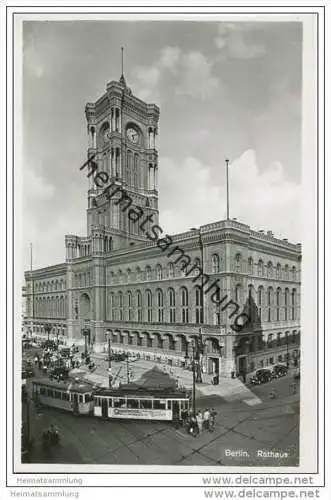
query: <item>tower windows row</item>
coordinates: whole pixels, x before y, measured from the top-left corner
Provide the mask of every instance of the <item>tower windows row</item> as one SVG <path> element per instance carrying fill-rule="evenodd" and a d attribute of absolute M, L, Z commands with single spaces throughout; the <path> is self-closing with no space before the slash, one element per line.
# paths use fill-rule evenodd
<path fill-rule="evenodd" d="M 129 186 L 133 188 L 137 189 L 141 187 L 141 179 L 140 164 L 139 155 L 136 153 L 131 152 L 133 151 L 128 150 L 127 157 L 127 162 L 126 181 L 128 185 Z"/>

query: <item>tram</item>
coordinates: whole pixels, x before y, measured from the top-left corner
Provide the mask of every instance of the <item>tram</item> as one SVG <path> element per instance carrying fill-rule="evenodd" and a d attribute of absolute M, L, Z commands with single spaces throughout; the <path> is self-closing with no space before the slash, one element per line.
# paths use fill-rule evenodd
<path fill-rule="evenodd" d="M 56 381 L 45 379 L 32 380 L 32 399 L 38 404 L 53 407 L 71 412 L 77 415 L 93 415 L 94 399 L 93 400 L 94 385 L 80 381 L 72 380 L 56 382 Z"/>
<path fill-rule="evenodd" d="M 169 421 L 176 420 L 182 420 L 182 413 L 188 411 L 190 406 L 190 397 L 188 393 L 184 391 L 162 391 L 156 390 L 150 391 L 142 390 L 140 391 L 135 388 L 130 389 L 128 385 L 126 388 L 104 390 L 100 389 L 94 394 L 94 416 L 103 418 L 114 419 L 120 419 Z"/>

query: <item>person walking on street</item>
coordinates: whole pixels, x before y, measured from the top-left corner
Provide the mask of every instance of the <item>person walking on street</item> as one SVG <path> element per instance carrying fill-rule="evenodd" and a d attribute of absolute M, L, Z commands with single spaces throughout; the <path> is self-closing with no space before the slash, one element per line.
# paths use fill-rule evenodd
<path fill-rule="evenodd" d="M 210 414 L 210 423 L 209 428 L 210 432 L 213 432 L 215 428 L 216 418 L 217 413 L 215 409 L 216 408 L 212 408 Z"/>
<path fill-rule="evenodd" d="M 210 413 L 208 409 L 205 409 L 203 416 L 203 427 L 207 430 L 209 430 L 209 425 Z"/>
<path fill-rule="evenodd" d="M 203 415 L 201 411 L 202 410 L 198 410 L 197 417 L 196 416 L 198 428 L 199 429 L 199 433 L 202 433 L 203 427 Z"/>

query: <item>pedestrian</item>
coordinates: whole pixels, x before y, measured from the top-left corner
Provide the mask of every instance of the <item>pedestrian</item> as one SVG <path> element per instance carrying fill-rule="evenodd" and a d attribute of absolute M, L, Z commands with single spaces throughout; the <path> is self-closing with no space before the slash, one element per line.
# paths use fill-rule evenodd
<path fill-rule="evenodd" d="M 292 382 L 290 385 L 290 393 L 294 395 L 297 393 L 297 387 L 295 382 Z"/>
<path fill-rule="evenodd" d="M 215 428 L 216 418 L 217 413 L 215 409 L 216 408 L 212 408 L 210 414 L 210 423 L 209 428 L 210 432 L 213 432 Z"/>
<path fill-rule="evenodd" d="M 201 411 L 202 410 L 198 410 L 197 417 L 196 416 L 198 428 L 199 429 L 199 433 L 202 433 L 203 427 L 203 415 Z"/>
<path fill-rule="evenodd" d="M 203 416 L 203 425 L 204 429 L 209 430 L 209 426 L 210 412 L 208 409 L 205 409 Z"/>

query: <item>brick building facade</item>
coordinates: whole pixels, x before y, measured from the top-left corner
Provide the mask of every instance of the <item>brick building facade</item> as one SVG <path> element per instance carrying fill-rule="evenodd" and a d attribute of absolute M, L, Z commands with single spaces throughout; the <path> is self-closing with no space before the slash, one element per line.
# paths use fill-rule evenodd
<path fill-rule="evenodd" d="M 86 105 L 88 136 L 88 154 L 114 185 L 126 192 L 134 208 L 150 218 L 144 228 L 129 217 L 123 206 L 126 200 L 107 196 L 90 175 L 89 182 L 87 216 L 87 236 L 66 235 L 66 260 L 63 264 L 26 272 L 26 312 L 25 327 L 35 334 L 45 335 L 45 323 L 51 323 L 54 333 L 64 335 L 70 343 L 83 341 L 83 329 L 88 330 L 90 342 L 97 351 L 104 347 L 105 331 L 110 331 L 112 349 L 136 352 L 143 356 L 168 358 L 169 362 L 183 362 L 192 355 L 191 337 L 200 338 L 202 367 L 205 372 L 218 372 L 225 377 L 235 370 L 249 372 L 259 367 L 298 358 L 300 339 L 300 299 L 301 245 L 275 238 L 271 232 L 253 231 L 250 227 L 235 220 L 227 220 L 204 225 L 199 228 L 171 236 L 172 244 L 190 256 L 194 269 L 190 272 L 176 256 L 164 251 L 159 242 L 146 239 L 146 232 L 153 233 L 159 225 L 158 204 L 158 156 L 156 144 L 160 108 L 143 102 L 134 96 L 122 76 L 119 82 L 110 82 L 104 95 L 97 101 Z M 234 310 L 244 311 L 250 319 L 239 333 L 233 330 Z M 218 283 L 218 304 L 212 299 L 215 288 L 208 293 L 202 276 Z M 235 305 L 226 306 L 231 298 Z"/>

